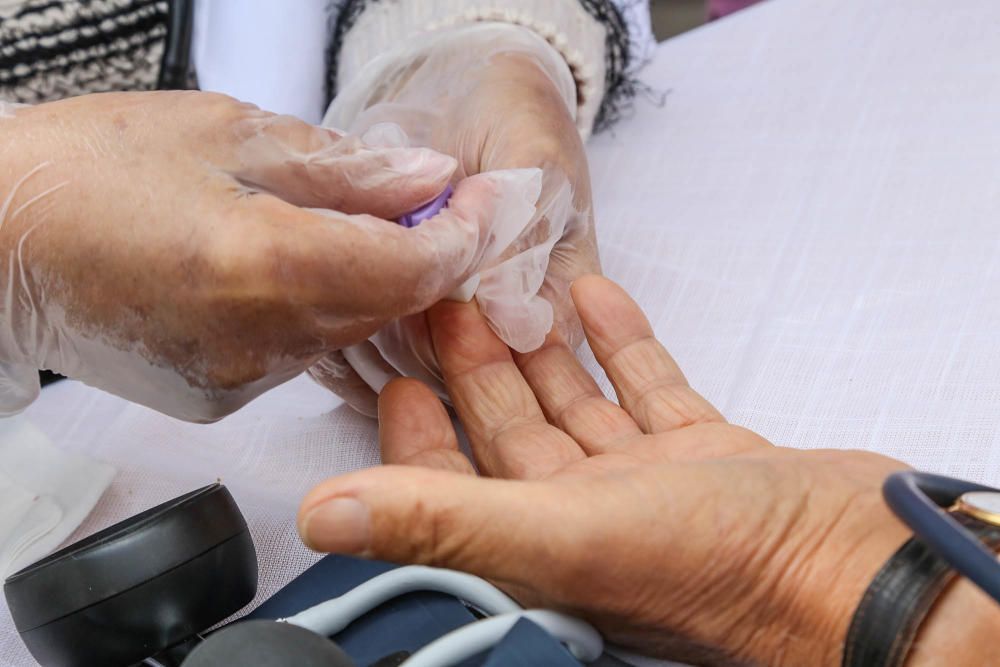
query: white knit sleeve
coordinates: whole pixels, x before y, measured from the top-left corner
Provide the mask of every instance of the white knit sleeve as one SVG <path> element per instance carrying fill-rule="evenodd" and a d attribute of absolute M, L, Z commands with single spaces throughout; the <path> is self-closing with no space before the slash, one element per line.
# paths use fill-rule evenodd
<path fill-rule="evenodd" d="M 649 39 L 648 0 L 617 0 L 621 5 L 619 9 L 608 0 L 349 0 L 339 18 L 331 60 L 331 94 L 346 86 L 371 60 L 419 34 L 477 22 L 506 22 L 528 28 L 546 40 L 562 57 L 569 67 L 577 88 L 577 124 L 585 136 L 599 120 L 608 95 L 621 88 L 621 82 L 634 71 L 635 58 L 645 58 Z M 646 45 L 636 51 L 635 45 Z"/>

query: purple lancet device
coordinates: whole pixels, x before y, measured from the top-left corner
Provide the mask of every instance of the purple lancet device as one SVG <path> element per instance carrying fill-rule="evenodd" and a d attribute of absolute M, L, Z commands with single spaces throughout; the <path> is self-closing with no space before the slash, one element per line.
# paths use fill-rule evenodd
<path fill-rule="evenodd" d="M 429 203 L 422 207 L 405 215 L 398 220 L 399 224 L 407 228 L 412 228 L 433 217 L 446 207 L 453 193 L 453 188 L 449 185 L 439 196 Z"/>

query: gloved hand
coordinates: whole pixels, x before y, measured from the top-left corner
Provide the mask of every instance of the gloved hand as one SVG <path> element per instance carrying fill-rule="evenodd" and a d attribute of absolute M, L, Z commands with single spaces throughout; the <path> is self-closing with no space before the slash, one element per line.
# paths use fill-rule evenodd
<path fill-rule="evenodd" d="M 449 210 L 413 231 L 388 222 L 436 196 L 450 180 L 456 161 L 426 149 L 381 149 L 213 93 L 176 92 L 92 95 L 34 107 L 0 107 L 0 298 L 0 415 L 25 407 L 38 393 L 37 368 L 51 369 L 183 419 L 208 422 L 230 413 L 264 391 L 302 372 L 328 352 L 364 340 L 388 321 L 423 310 L 461 284 L 480 263 L 489 224 L 504 210 L 532 210 L 524 195 L 529 174 L 515 172 L 468 179 L 459 184 Z"/>
<path fill-rule="evenodd" d="M 575 124 L 577 93 L 571 72 L 560 54 L 533 32 L 513 25 L 486 23 L 419 36 L 399 50 L 376 59 L 336 97 L 323 123 L 329 127 L 345 127 L 353 133 L 378 132 L 384 145 L 401 145 L 406 138 L 378 130 L 383 122 L 402 127 L 410 143 L 457 157 L 459 166 L 454 179 L 499 169 L 534 167 L 543 169 L 542 191 L 535 218 L 483 268 L 476 300 L 495 332 L 511 347 L 525 352 L 538 347 L 553 324 L 574 348 L 582 339 L 580 324 L 568 292 L 570 283 L 581 275 L 600 272 L 594 229 L 589 171 L 581 136 Z M 423 314 L 390 323 L 366 343 L 324 358 L 310 373 L 360 411 L 374 416 L 377 393 L 388 380 L 399 375 L 419 378 L 444 394 Z"/>

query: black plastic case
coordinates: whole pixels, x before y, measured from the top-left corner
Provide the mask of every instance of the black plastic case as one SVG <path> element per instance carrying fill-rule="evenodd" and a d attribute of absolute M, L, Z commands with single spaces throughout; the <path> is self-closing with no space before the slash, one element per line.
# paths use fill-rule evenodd
<path fill-rule="evenodd" d="M 257 555 L 246 523 L 230 493 L 222 484 L 214 484 L 163 504 L 88 537 L 8 577 L 3 588 L 17 631 L 34 657 L 45 667 L 127 667 L 202 632 L 249 604 L 257 591 Z"/>

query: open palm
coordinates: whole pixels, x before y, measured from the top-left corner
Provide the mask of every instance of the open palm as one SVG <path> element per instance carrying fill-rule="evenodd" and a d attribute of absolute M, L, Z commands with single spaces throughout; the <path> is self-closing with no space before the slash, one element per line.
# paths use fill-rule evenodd
<path fill-rule="evenodd" d="M 905 538 L 905 530 L 885 508 L 878 493 L 883 478 L 903 465 L 888 458 L 860 452 L 802 451 L 776 447 L 750 431 L 730 424 L 688 384 L 675 362 L 657 340 L 638 306 L 616 284 L 594 275 L 578 280 L 571 290 L 592 350 L 615 387 L 620 405 L 608 400 L 557 333 L 538 352 L 514 355 L 494 335 L 473 304 L 441 303 L 428 313 L 434 344 L 455 409 L 468 435 L 475 465 L 463 454 L 447 411 L 430 391 L 413 380 L 397 380 L 386 388 L 380 400 L 380 438 L 384 467 L 330 479 L 311 492 L 302 505 L 299 528 L 313 548 L 464 570 L 492 579 L 528 605 L 560 608 L 593 621 L 608 638 L 646 653 L 704 663 L 837 664 L 850 616 L 868 581 Z"/>

